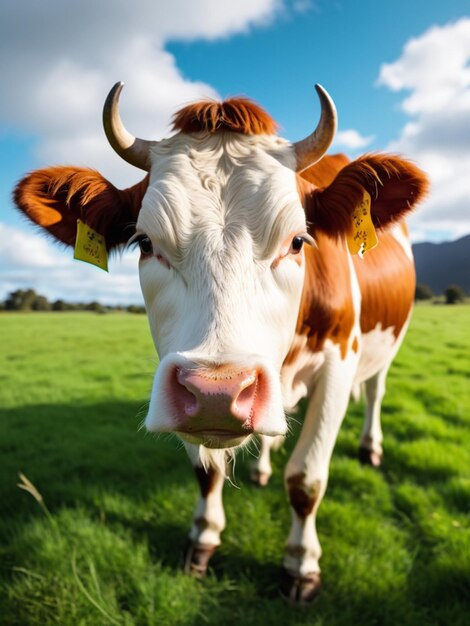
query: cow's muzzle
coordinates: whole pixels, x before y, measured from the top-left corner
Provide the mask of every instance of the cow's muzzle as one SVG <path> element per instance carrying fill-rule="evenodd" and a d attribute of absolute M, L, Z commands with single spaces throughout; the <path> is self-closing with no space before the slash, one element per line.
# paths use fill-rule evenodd
<path fill-rule="evenodd" d="M 252 433 L 275 435 L 286 434 L 286 424 L 281 401 L 278 379 L 266 364 L 252 358 L 241 361 L 202 360 L 188 359 L 179 354 L 167 356 L 162 362 L 157 373 L 146 423 L 147 430 L 158 432 L 176 432 L 187 442 L 203 444 L 212 448 L 232 447 L 241 443 Z"/>

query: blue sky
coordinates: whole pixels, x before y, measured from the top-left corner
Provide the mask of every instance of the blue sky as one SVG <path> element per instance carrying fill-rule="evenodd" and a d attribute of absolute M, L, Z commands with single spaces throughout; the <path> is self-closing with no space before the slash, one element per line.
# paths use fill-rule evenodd
<path fill-rule="evenodd" d="M 418 162 L 430 174 L 434 188 L 428 201 L 410 222 L 414 241 L 454 239 L 470 232 L 468 202 L 470 187 L 470 9 L 465 1 L 419 0 L 311 0 L 135 0 L 82 0 L 79 4 L 60 0 L 4 0 L 0 9 L 1 94 L 0 107 L 0 299 L 13 288 L 32 286 L 51 297 L 100 299 L 105 302 L 140 301 L 135 258 L 127 255 L 112 264 L 110 276 L 71 260 L 72 252 L 63 252 L 44 239 L 14 211 L 9 196 L 16 181 L 29 169 L 59 163 L 95 166 L 120 187 L 138 181 L 140 173 L 119 161 L 106 143 L 101 127 L 101 107 L 108 90 L 118 79 L 127 82 L 122 97 L 122 112 L 127 126 L 138 136 L 157 139 L 167 134 L 171 115 L 178 107 L 205 94 L 214 97 L 243 94 L 257 100 L 280 124 L 280 134 L 294 141 L 310 133 L 318 118 L 318 105 L 313 85 L 320 81 L 335 99 L 339 116 L 339 133 L 333 149 L 354 156 L 369 150 L 397 150 Z"/>
<path fill-rule="evenodd" d="M 222 41 L 170 42 L 166 48 L 174 54 L 183 73 L 191 79 L 203 81 L 215 86 L 222 96 L 244 93 L 263 104 L 282 125 L 282 133 L 290 139 L 306 135 L 315 119 L 312 85 L 315 81 L 323 84 L 334 97 L 343 127 L 359 129 L 364 136 L 376 135 L 377 150 L 398 134 L 406 119 L 399 106 L 402 97 L 376 85 L 381 64 L 391 62 L 399 57 L 407 41 L 421 34 L 431 26 L 455 21 L 463 15 L 464 2 L 445 2 L 441 0 L 395 1 L 359 0 L 318 0 L 304 5 L 305 13 L 293 10 L 279 17 L 271 26 L 252 30 L 249 34 L 235 36 Z"/>

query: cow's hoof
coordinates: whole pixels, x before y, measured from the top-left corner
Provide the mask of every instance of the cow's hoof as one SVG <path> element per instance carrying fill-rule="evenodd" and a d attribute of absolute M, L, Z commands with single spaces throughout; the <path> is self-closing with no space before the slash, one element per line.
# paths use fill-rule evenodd
<path fill-rule="evenodd" d="M 291 605 L 302 606 L 307 606 L 317 597 L 321 590 L 321 579 L 320 572 L 313 572 L 307 575 L 297 577 L 290 574 L 287 570 L 283 568 L 281 577 L 280 592 L 282 598 Z"/>
<path fill-rule="evenodd" d="M 183 568 L 185 573 L 194 577 L 199 578 L 204 577 L 207 571 L 209 562 L 213 554 L 218 547 L 214 545 L 204 544 L 197 544 L 189 541 L 184 555 Z"/>
<path fill-rule="evenodd" d="M 250 479 L 252 483 L 260 487 L 264 487 L 267 486 L 270 478 L 269 474 L 261 471 L 256 467 L 252 467 L 250 473 Z"/>
<path fill-rule="evenodd" d="M 364 465 L 368 465 L 377 468 L 382 465 L 382 454 L 373 451 L 361 446 L 359 449 L 359 455 L 358 453 L 360 463 Z"/>

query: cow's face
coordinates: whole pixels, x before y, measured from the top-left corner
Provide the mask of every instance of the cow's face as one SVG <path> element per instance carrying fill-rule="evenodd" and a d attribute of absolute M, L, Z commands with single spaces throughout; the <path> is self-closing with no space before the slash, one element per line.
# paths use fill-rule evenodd
<path fill-rule="evenodd" d="M 204 443 L 211 448 L 237 445 L 253 432 L 274 435 L 287 432 L 279 380 L 280 368 L 289 348 L 294 333 L 304 276 L 304 242 L 309 240 L 304 213 L 297 190 L 294 152 L 290 144 L 274 136 L 248 136 L 230 132 L 213 134 L 178 135 L 152 148 L 150 179 L 138 218 L 135 237 L 141 248 L 140 279 L 153 337 L 161 362 L 156 374 L 146 425 L 150 431 L 177 431 L 187 441 Z"/>

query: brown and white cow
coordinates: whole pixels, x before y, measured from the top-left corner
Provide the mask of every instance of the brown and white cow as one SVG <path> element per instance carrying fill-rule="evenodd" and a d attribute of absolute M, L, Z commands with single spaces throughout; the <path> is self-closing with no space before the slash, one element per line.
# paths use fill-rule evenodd
<path fill-rule="evenodd" d="M 414 295 L 414 268 L 406 227 L 400 220 L 421 199 L 427 187 L 426 176 L 414 165 L 394 155 L 369 154 L 350 163 L 344 155 L 324 156 L 336 129 L 335 107 L 325 91 L 317 86 L 323 112 L 315 133 L 295 145 L 277 136 L 275 122 L 253 102 L 243 99 L 193 104 L 175 114 L 175 135 L 157 143 L 135 138 L 125 130 L 117 110 L 122 84 L 115 85 L 103 109 L 105 130 L 112 147 L 126 160 L 149 173 L 138 185 L 120 191 L 95 171 L 71 167 L 57 167 L 35 171 L 20 181 L 15 193 L 16 204 L 32 220 L 61 242 L 74 246 L 78 218 L 105 237 L 109 251 L 132 240 L 141 247 L 140 280 L 155 346 L 161 359 L 155 378 L 146 423 L 148 431 L 175 432 L 184 441 L 201 487 L 186 557 L 186 570 L 203 574 L 225 524 L 222 497 L 226 460 L 231 451 L 255 435 L 261 438 L 261 454 L 253 475 L 265 485 L 271 473 L 268 450 L 288 432 L 286 413 L 307 395 L 309 402 L 300 437 L 285 470 L 285 483 L 292 508 L 292 524 L 285 551 L 282 593 L 293 602 L 304 603 L 314 598 L 320 586 L 319 561 L 321 553 L 314 520 L 326 488 L 331 454 L 353 389 L 363 383 L 367 406 L 360 450 L 362 460 L 378 466 L 382 453 L 380 410 L 387 371 L 401 343 L 409 321 Z M 371 195 L 371 217 L 378 231 L 379 245 L 362 259 L 350 255 L 344 239 L 352 229 L 352 215 L 366 191 Z"/>

